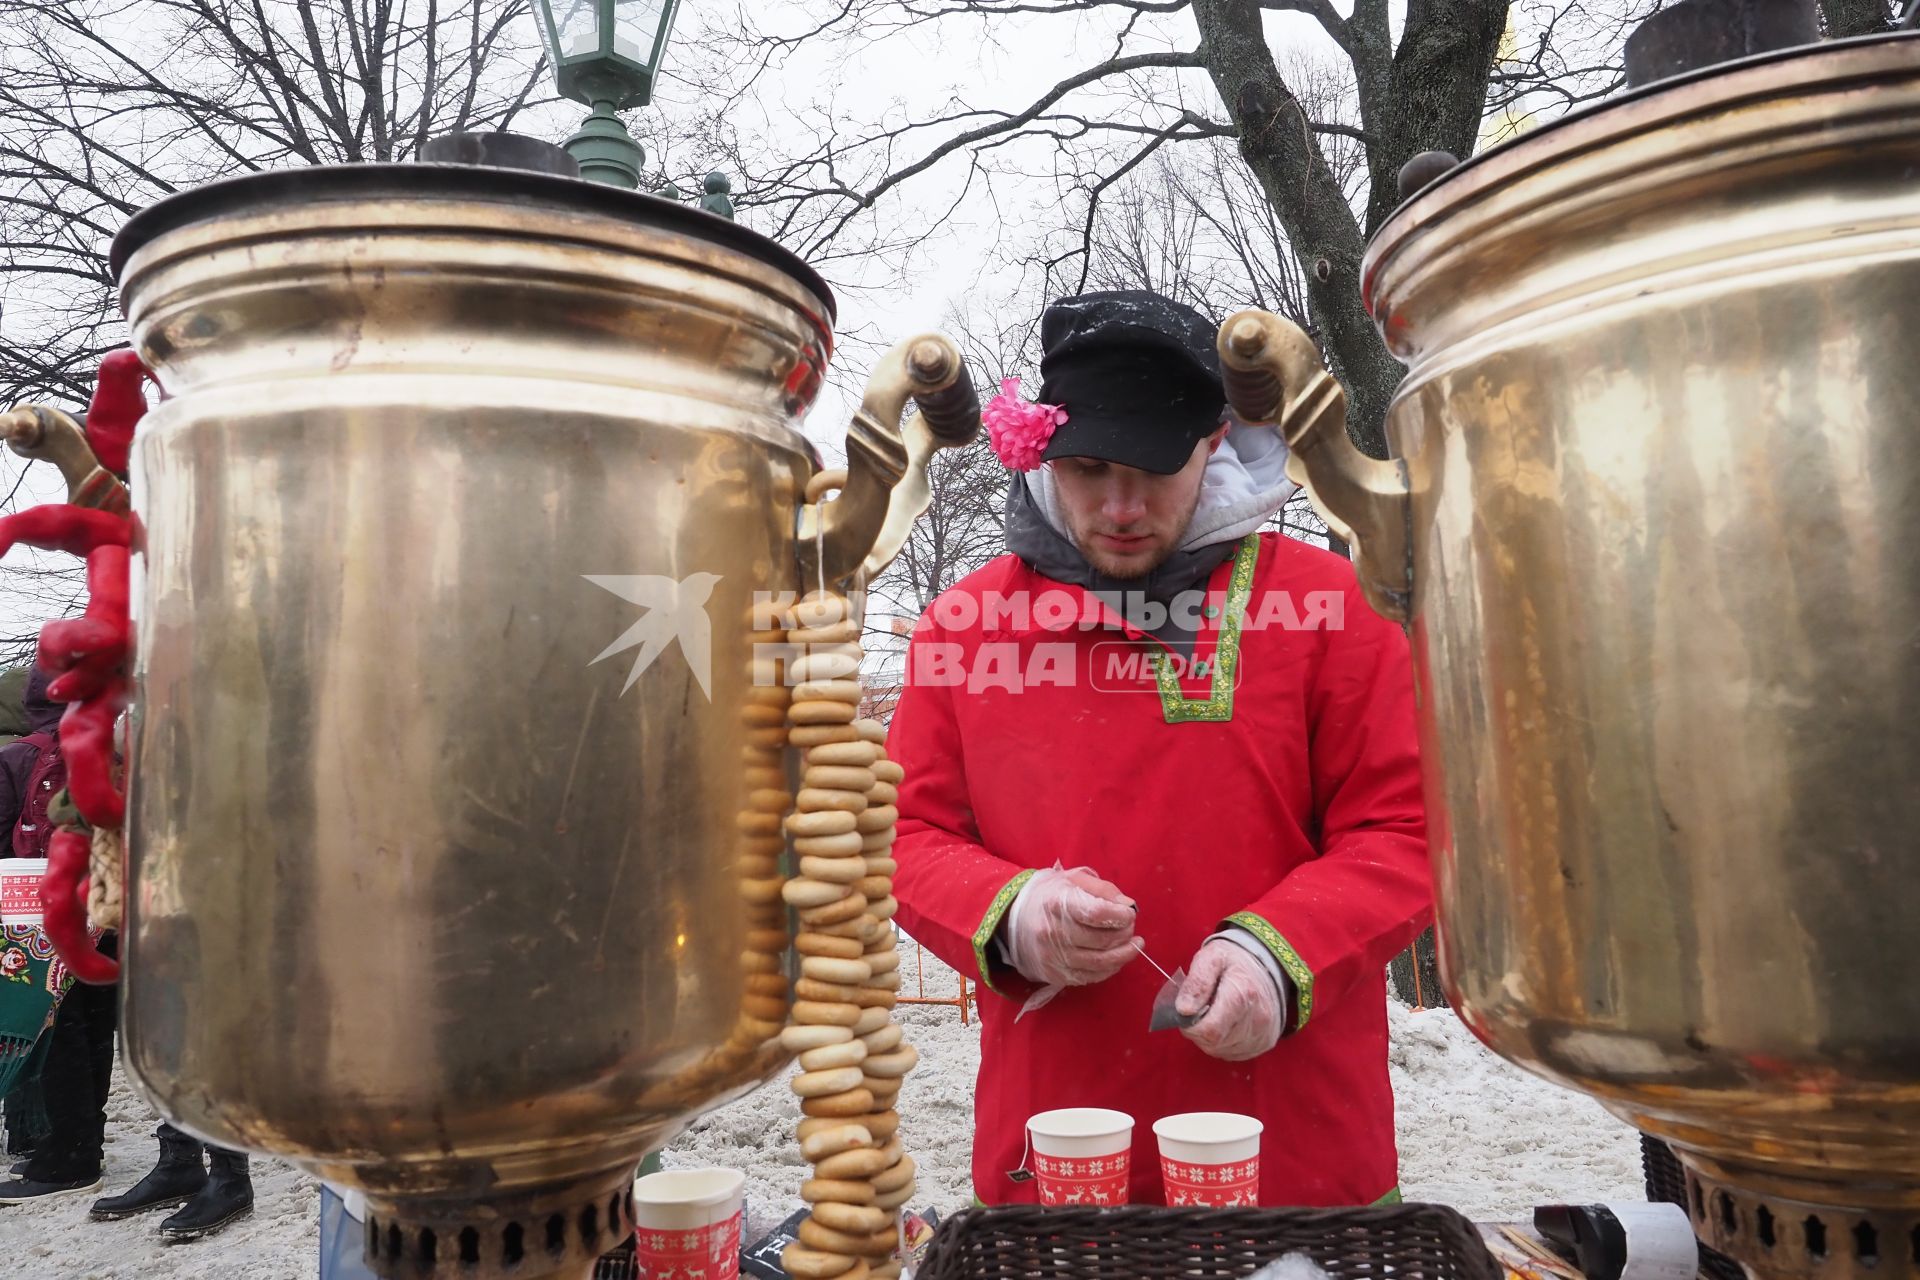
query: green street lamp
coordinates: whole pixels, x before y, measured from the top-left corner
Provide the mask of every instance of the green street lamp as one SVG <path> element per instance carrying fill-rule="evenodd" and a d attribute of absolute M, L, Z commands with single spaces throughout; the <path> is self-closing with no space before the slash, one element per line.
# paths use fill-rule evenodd
<path fill-rule="evenodd" d="M 677 0 L 534 0 L 559 94 L 591 108 L 591 114 L 564 147 L 579 162 L 582 178 L 637 189 L 645 153 L 616 115 L 617 111 L 647 104 L 679 4 Z"/>

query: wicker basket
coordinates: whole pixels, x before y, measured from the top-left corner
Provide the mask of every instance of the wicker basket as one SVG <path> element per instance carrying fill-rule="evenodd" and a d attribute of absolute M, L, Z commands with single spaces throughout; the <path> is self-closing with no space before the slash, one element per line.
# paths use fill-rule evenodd
<path fill-rule="evenodd" d="M 640 1280 L 640 1269 L 633 1242 L 630 1237 L 620 1246 L 597 1260 L 591 1280 Z"/>
<path fill-rule="evenodd" d="M 1238 1280 L 1289 1253 L 1305 1254 L 1337 1280 L 1499 1280 L 1501 1272 L 1473 1224 L 1454 1210 L 1435 1205 L 1399 1205 L 1356 1209 L 1206 1209 L 1135 1206 L 1100 1208 L 1018 1206 L 976 1209 L 955 1214 L 940 1226 L 917 1273 L 917 1280 L 1119 1280 Z"/>

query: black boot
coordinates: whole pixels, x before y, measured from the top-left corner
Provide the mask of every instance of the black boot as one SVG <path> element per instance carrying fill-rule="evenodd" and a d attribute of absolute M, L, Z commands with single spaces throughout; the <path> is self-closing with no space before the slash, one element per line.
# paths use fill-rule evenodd
<path fill-rule="evenodd" d="M 208 1177 L 203 1161 L 203 1147 L 198 1141 L 164 1123 L 158 1131 L 160 1153 L 157 1165 L 126 1193 L 97 1200 L 90 1211 L 91 1218 L 100 1221 L 121 1219 L 155 1209 L 175 1207 L 189 1200 L 207 1185 Z"/>
<path fill-rule="evenodd" d="M 252 1211 L 253 1190 L 248 1171 L 248 1158 L 245 1154 L 209 1146 L 210 1175 L 205 1186 L 183 1207 L 160 1224 L 159 1231 L 163 1238 L 171 1242 L 193 1240 L 213 1233 Z"/>
<path fill-rule="evenodd" d="M 98 1189 L 102 1182 L 97 1172 L 90 1177 L 62 1178 L 55 1180 L 44 1180 L 25 1175 L 0 1183 L 0 1205 L 24 1204 L 65 1195 L 89 1192 Z"/>

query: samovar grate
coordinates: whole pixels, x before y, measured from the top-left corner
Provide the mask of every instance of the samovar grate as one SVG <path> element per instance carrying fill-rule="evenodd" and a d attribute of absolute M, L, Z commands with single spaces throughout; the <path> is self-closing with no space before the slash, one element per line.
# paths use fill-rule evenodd
<path fill-rule="evenodd" d="M 1920 1209 L 1892 1209 L 1812 1203 L 1769 1196 L 1701 1174 L 1687 1166 L 1685 1206 L 1702 1241 L 1762 1275 L 1807 1280 L 1920 1280 Z"/>
<path fill-rule="evenodd" d="M 495 1277 L 584 1276 L 597 1259 L 630 1238 L 636 1226 L 631 1191 L 622 1191 L 561 1205 L 553 1194 L 490 1206 L 485 1214 L 463 1215 L 451 1208 L 401 1221 L 368 1207 L 365 1224 L 367 1261 L 384 1280 L 490 1280 Z"/>

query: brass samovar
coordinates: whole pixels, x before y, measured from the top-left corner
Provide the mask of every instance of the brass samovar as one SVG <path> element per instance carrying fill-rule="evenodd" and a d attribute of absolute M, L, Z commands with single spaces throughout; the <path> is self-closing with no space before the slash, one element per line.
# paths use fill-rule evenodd
<path fill-rule="evenodd" d="M 1408 373 L 1388 413 L 1392 461 L 1367 460 L 1347 442 L 1341 394 L 1297 330 L 1257 312 L 1228 320 L 1220 344 L 1242 416 L 1284 423 L 1297 467 L 1335 531 L 1352 537 L 1361 585 L 1376 609 L 1408 626 L 1415 663 L 1445 981 L 1459 1016 L 1499 1054 L 1599 1100 L 1682 1153 L 1697 1233 L 1764 1276 L 1908 1276 L 1920 1271 L 1920 823 L 1920 398 L 1913 369 L 1920 305 L 1920 41 L 1899 35 L 1801 48 L 1672 79 L 1547 126 L 1469 162 L 1413 196 L 1377 233 L 1363 263 L 1367 306 Z"/>
<path fill-rule="evenodd" d="M 136 215 L 112 251 L 135 347 L 166 392 L 136 440 L 138 699 L 131 715 L 124 1059 L 139 1089 L 180 1126 L 220 1144 L 275 1154 L 367 1196 L 368 1257 L 388 1277 L 580 1277 L 631 1229 L 634 1167 L 696 1113 L 765 1081 L 792 1057 L 778 1045 L 792 972 L 790 915 L 767 868 L 781 843 L 777 797 L 793 790 L 777 673 L 783 603 L 809 587 L 854 588 L 895 553 L 926 497 L 928 455 L 977 431 L 978 405 L 954 344 L 926 335 L 884 357 L 851 430 L 840 497 L 808 502 L 820 465 L 795 423 L 816 396 L 832 345 L 830 291 L 802 261 L 758 234 L 662 200 L 541 173 L 422 163 L 266 173 L 192 190 Z"/>

